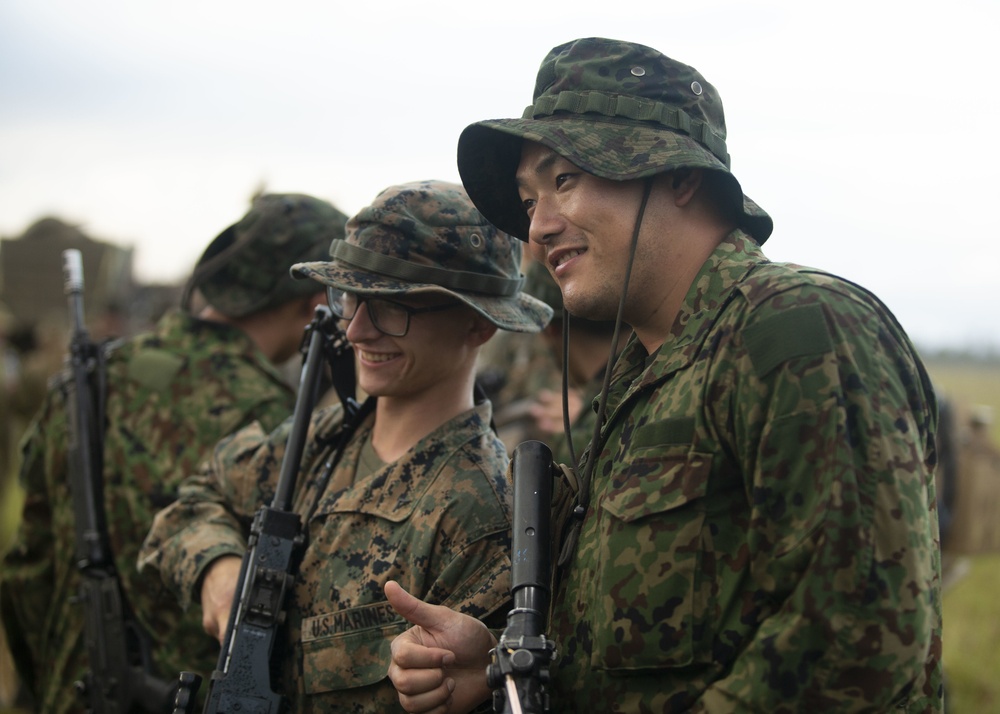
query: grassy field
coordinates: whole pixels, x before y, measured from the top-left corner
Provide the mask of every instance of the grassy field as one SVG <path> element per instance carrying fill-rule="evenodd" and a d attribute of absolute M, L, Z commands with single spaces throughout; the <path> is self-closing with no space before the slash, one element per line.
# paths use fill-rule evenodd
<path fill-rule="evenodd" d="M 1000 586 L 1000 553 L 963 558 L 955 565 L 962 574 L 946 590 L 943 598 L 944 616 L 944 658 L 947 686 L 947 713 L 952 714 L 975 714 L 1000 711 Z M 991 429 L 994 442 L 1000 445 L 1000 364 L 989 365 L 930 360 L 928 367 L 935 384 L 958 404 L 992 406 L 994 420 Z"/>

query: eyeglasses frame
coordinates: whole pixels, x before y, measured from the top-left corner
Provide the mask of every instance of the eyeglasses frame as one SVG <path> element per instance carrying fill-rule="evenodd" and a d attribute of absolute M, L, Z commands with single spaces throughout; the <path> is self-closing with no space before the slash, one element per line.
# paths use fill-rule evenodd
<path fill-rule="evenodd" d="M 462 303 L 458 301 L 437 305 L 421 307 L 413 307 L 397 301 L 379 296 L 367 296 L 348 291 L 343 291 L 327 286 L 327 298 L 334 315 L 349 322 L 353 320 L 361 306 L 370 302 L 382 302 L 390 304 L 403 311 L 406 316 L 406 323 L 403 332 L 398 334 L 387 331 L 379 324 L 376 312 L 368 308 L 368 316 L 373 326 L 384 335 L 401 338 L 408 334 L 412 316 L 425 313 L 440 312 L 460 306 Z M 357 299 L 357 306 L 350 318 L 344 316 L 338 307 L 341 303 L 340 296 L 351 294 Z"/>

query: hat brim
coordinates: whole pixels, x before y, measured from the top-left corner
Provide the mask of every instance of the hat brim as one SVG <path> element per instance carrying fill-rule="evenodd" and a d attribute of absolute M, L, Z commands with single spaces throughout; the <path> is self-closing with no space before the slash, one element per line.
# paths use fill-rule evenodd
<path fill-rule="evenodd" d="M 529 221 L 521 205 L 514 178 L 520 159 L 521 146 L 525 140 L 542 144 L 585 171 L 605 179 L 620 181 L 643 178 L 678 168 L 701 168 L 720 172 L 729 177 L 733 201 L 742 203 L 741 226 L 762 244 L 772 232 L 773 222 L 766 212 L 744 194 L 738 182 L 725 164 L 691 137 L 649 124 L 631 121 L 599 119 L 576 116 L 557 115 L 533 119 L 497 119 L 478 122 L 467 127 L 460 136 L 458 146 L 458 169 L 467 193 L 483 215 L 500 229 L 522 240 L 527 240 Z"/>
<path fill-rule="evenodd" d="M 355 268 L 346 268 L 333 261 L 299 263 L 292 266 L 291 273 L 294 278 L 310 278 L 330 287 L 364 296 L 400 297 L 405 295 L 434 294 L 446 295 L 467 305 L 497 327 L 508 331 L 533 333 L 541 331 L 553 316 L 551 308 L 541 301 L 524 293 L 519 293 L 511 298 L 454 291 L 432 283 L 414 283 Z"/>

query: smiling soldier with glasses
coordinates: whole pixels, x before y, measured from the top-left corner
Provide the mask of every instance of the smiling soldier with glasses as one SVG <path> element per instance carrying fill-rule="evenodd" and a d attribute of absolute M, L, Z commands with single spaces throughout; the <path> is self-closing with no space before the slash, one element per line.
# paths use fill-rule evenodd
<path fill-rule="evenodd" d="M 432 181 L 390 187 L 347 223 L 347 238 L 331 245 L 329 261 L 295 264 L 293 274 L 325 284 L 333 311 L 348 322 L 344 330 L 355 351 L 359 389 L 369 396 L 355 432 L 342 439 L 343 412 L 339 404 L 314 412 L 293 499 L 308 536 L 276 661 L 283 665 L 278 689 L 295 711 L 399 712 L 396 692 L 387 677 L 391 641 L 408 626 L 384 599 L 383 586 L 392 579 L 426 600 L 455 608 L 492 627 L 503 627 L 509 603 L 510 497 L 505 446 L 490 429 L 492 406 L 474 396 L 475 363 L 481 346 L 500 329 L 536 333 L 551 319 L 551 308 L 521 292 L 520 244 L 485 221 L 459 185 Z M 143 563 L 157 568 L 185 605 L 200 598 L 206 631 L 223 639 L 251 517 L 274 490 L 292 420 L 269 435 L 255 425 L 223 441 L 202 473 L 187 480 L 178 502 L 160 514 L 143 550 Z"/>

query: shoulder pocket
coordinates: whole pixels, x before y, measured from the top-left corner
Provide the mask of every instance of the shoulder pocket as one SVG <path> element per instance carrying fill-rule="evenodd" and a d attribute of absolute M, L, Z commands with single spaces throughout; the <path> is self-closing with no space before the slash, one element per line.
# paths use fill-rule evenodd
<path fill-rule="evenodd" d="M 168 387 L 184 362 L 183 358 L 164 350 L 151 348 L 140 351 L 130 362 L 128 366 L 128 377 L 149 389 L 160 392 Z"/>

